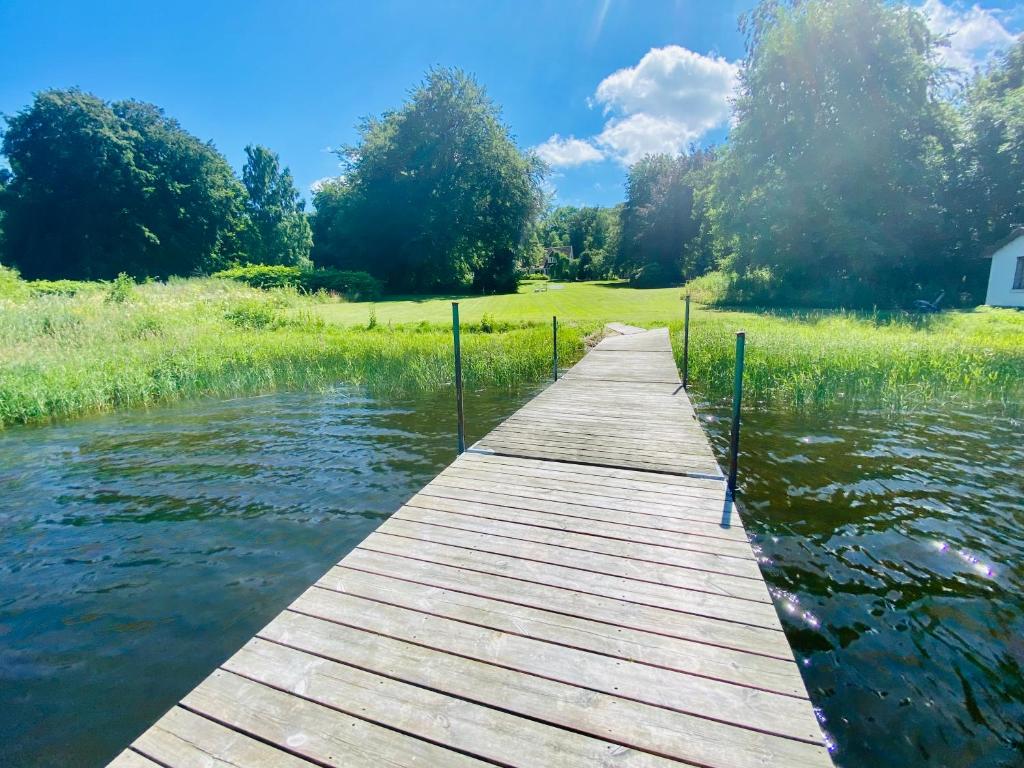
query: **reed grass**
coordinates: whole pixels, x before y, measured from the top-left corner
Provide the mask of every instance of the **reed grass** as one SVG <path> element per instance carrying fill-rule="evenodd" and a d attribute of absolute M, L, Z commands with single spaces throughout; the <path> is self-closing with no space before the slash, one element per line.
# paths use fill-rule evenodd
<path fill-rule="evenodd" d="M 698 310 L 691 320 L 690 376 L 695 390 L 713 403 L 731 397 L 735 355 L 735 331 L 746 332 L 745 400 L 778 408 L 803 409 L 879 408 L 896 411 L 916 410 L 924 407 L 989 404 L 1015 414 L 1024 410 L 1024 312 L 983 307 L 973 311 L 916 317 L 897 313 L 798 312 L 757 313 Z M 677 360 L 682 361 L 682 325 L 671 325 Z"/>
<path fill-rule="evenodd" d="M 0 299 L 0 424 L 33 423 L 122 408 L 141 407 L 195 397 L 223 397 L 290 389 L 325 389 L 341 383 L 363 385 L 376 395 L 436 389 L 451 384 L 453 353 L 450 327 L 426 324 L 353 328 L 328 324 L 312 312 L 318 300 L 286 290 L 267 292 L 220 280 L 183 280 L 138 286 L 126 301 L 109 301 L 103 292 Z M 467 387 L 510 387 L 550 376 L 551 350 L 550 328 L 540 326 L 483 328 L 468 326 L 463 333 L 464 379 Z M 560 357 L 569 364 L 583 355 L 585 328 L 566 325 L 559 337 Z"/>

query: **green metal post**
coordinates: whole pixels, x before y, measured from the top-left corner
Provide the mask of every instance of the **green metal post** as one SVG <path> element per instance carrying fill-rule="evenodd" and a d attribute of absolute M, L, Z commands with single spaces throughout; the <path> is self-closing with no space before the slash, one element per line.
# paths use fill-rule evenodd
<path fill-rule="evenodd" d="M 553 378 L 557 383 L 558 377 L 558 327 L 557 316 L 553 316 Z"/>
<path fill-rule="evenodd" d="M 684 340 L 683 355 L 683 369 L 682 384 L 684 389 L 688 389 L 688 357 L 689 335 L 690 311 L 690 296 L 688 293 L 685 298 Z"/>
<path fill-rule="evenodd" d="M 730 465 L 727 486 L 730 496 L 734 495 L 736 489 L 740 426 L 740 418 L 743 383 L 745 336 L 745 332 L 736 332 L 736 351 L 732 419 L 730 438 Z"/>
<path fill-rule="evenodd" d="M 454 354 L 457 418 L 457 445 L 458 455 L 466 451 L 463 394 L 460 336 L 459 309 L 458 302 L 452 302 Z"/>

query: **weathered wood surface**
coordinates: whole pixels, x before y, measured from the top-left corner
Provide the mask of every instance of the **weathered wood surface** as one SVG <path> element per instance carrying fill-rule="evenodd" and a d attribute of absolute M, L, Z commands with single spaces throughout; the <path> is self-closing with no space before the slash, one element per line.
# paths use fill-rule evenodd
<path fill-rule="evenodd" d="M 577 366 L 461 456 L 114 760 L 116 768 L 159 766 L 664 766 L 684 764 L 722 768 L 831 766 L 831 762 L 799 672 L 736 510 L 727 502 L 721 473 L 676 373 L 667 333 L 620 326 Z"/>

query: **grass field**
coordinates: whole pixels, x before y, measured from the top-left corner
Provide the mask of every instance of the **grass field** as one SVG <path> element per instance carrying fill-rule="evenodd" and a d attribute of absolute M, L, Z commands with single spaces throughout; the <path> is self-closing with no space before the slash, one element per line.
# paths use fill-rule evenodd
<path fill-rule="evenodd" d="M 629 322 L 642 325 L 664 324 L 673 319 L 681 319 L 683 308 L 680 288 L 637 290 L 619 282 L 601 282 L 550 284 L 545 281 L 531 281 L 521 285 L 517 294 L 487 296 L 399 297 L 373 303 L 346 303 L 324 304 L 317 308 L 317 313 L 329 322 L 347 325 L 366 325 L 372 308 L 379 323 L 403 324 L 423 322 L 442 324 L 451 322 L 451 302 L 456 299 L 460 304 L 460 319 L 475 324 L 483 320 L 485 314 L 499 322 L 550 323 L 552 316 L 557 315 L 560 321 L 599 324 L 612 321 Z"/>
<path fill-rule="evenodd" d="M 341 383 L 363 385 L 376 395 L 434 389 L 452 384 L 451 297 L 351 303 L 284 290 L 262 291 L 226 280 L 194 279 L 144 285 L 48 286 L 59 292 L 40 295 L 21 281 L 9 280 L 0 289 L 0 425 L 27 423 L 203 396 L 224 397 L 286 389 L 322 389 Z M 993 403 L 1016 415 L 1024 408 L 1024 312 L 984 309 L 925 317 L 827 312 L 731 312 L 694 306 L 691 327 L 691 377 L 696 395 L 717 403 L 730 397 L 735 330 L 747 331 L 746 401 L 781 408 L 881 407 L 897 411 L 944 404 Z M 560 360 L 567 366 L 583 355 L 585 338 L 613 320 L 644 326 L 669 325 L 680 358 L 683 305 L 680 289 L 639 290 L 608 282 L 555 285 L 528 283 L 513 295 L 460 298 L 466 383 L 469 387 L 514 385 L 544 380 L 550 373 L 551 315 L 560 319 Z"/>

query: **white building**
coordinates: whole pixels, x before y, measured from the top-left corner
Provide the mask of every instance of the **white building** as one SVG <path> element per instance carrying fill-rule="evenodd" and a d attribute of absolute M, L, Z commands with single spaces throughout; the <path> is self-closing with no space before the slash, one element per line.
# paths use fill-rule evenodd
<path fill-rule="evenodd" d="M 1024 227 L 1016 227 L 1009 236 L 989 252 L 988 256 L 991 260 L 990 276 L 985 304 L 993 306 L 1024 308 Z"/>

